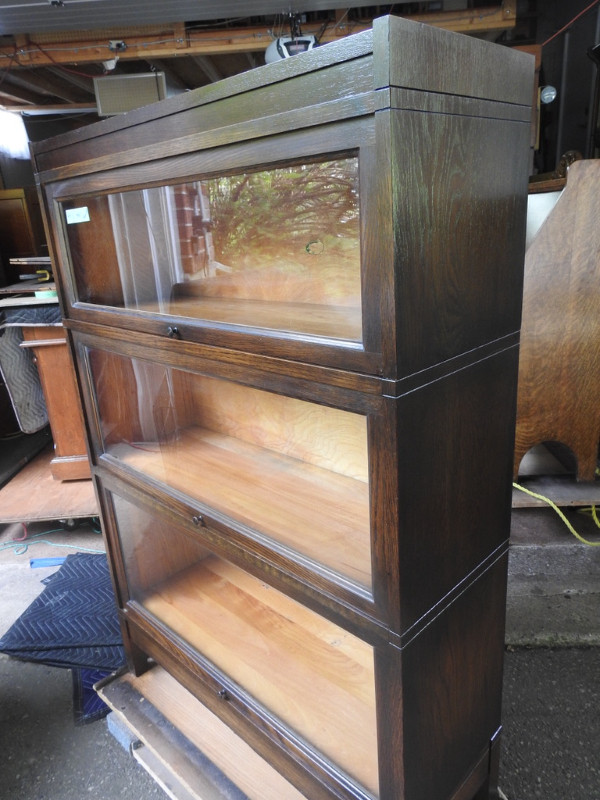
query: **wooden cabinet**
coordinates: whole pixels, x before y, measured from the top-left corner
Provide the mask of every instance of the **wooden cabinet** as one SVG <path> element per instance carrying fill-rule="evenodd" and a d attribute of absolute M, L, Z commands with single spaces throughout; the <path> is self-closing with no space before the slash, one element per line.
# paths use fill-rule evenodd
<path fill-rule="evenodd" d="M 31 348 L 37 364 L 54 444 L 54 452 L 49 467 L 55 480 L 77 480 L 90 478 L 90 468 L 87 453 L 84 424 L 72 361 L 67 345 L 64 328 L 57 326 L 32 325 L 23 324 L 23 347 Z"/>
<path fill-rule="evenodd" d="M 89 430 L 94 474 L 133 681 L 164 671 L 244 747 L 248 745 L 286 787 L 279 797 L 430 800 L 485 798 L 493 790 L 498 760 L 505 596 L 533 60 L 521 53 L 403 20 L 382 17 L 371 31 L 34 146 L 34 158 L 52 234 L 65 320 L 75 352 Z M 250 796 L 271 797 L 268 777 Z"/>

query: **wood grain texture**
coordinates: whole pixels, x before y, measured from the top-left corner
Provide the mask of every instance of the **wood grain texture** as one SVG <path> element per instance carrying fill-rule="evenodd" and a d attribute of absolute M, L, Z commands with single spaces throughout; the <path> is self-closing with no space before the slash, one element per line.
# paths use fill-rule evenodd
<path fill-rule="evenodd" d="M 24 346 L 31 347 L 34 352 L 46 404 L 55 447 L 51 467 L 53 477 L 58 480 L 79 480 L 91 477 L 87 451 L 86 436 L 80 400 L 71 356 L 63 327 L 45 326 L 30 326 L 24 325 L 23 330 Z"/>
<path fill-rule="evenodd" d="M 289 333 L 304 334 L 359 343 L 362 339 L 362 316 L 360 306 L 321 304 L 301 302 L 272 301 L 225 299 L 199 297 L 192 300 L 178 299 L 168 305 L 168 314 L 213 322 L 254 327 Z M 159 309 L 157 304 L 153 306 L 145 305 L 142 310 L 156 313 Z"/>
<path fill-rule="evenodd" d="M 169 144 L 155 141 L 152 131 L 153 126 L 139 132 L 141 137 L 145 135 L 151 140 L 151 144 L 143 144 L 143 137 L 135 149 L 126 150 L 118 154 L 112 153 L 98 159 L 90 159 L 71 167 L 64 167 L 48 174 L 46 178 L 63 179 L 92 172 L 100 167 L 106 170 L 117 167 L 125 167 L 133 163 L 151 162 L 166 156 L 184 155 L 199 150 L 212 148 L 238 142 L 250 141 L 291 131 L 368 114 L 374 110 L 374 97 L 372 91 L 354 97 L 335 99 L 326 104 L 318 105 L 318 115 L 314 114 L 307 118 L 304 109 L 296 109 L 280 114 L 270 114 L 262 118 L 239 122 L 229 127 L 220 127 L 182 137 L 173 137 L 168 139 Z M 168 130 L 172 128 L 174 121 L 170 120 L 166 126 Z M 195 113 L 191 117 L 198 119 Z"/>
<path fill-rule="evenodd" d="M 304 76 L 328 67 L 338 68 L 338 81 L 331 85 L 327 79 L 317 81 L 317 100 L 321 101 L 327 92 L 334 90 L 333 97 L 339 96 L 339 81 L 347 86 L 345 93 L 352 96 L 363 83 L 357 79 L 354 68 L 351 75 L 342 64 L 350 60 L 358 71 L 367 70 L 367 88 L 372 88 L 371 70 L 372 32 L 368 32 L 315 50 L 309 58 L 287 59 L 268 66 L 258 75 L 253 69 L 234 77 L 173 98 L 159 106 L 137 109 L 128 115 L 127 120 L 115 118 L 96 124 L 93 130 L 78 130 L 75 135 L 64 134 L 60 140 L 63 146 L 56 147 L 53 140 L 35 143 L 34 148 L 36 168 L 39 172 L 90 160 L 90 145 L 93 151 L 103 136 L 107 135 L 107 144 L 101 145 L 100 154 L 104 152 L 114 157 L 115 151 L 108 142 L 119 136 L 119 130 L 124 129 L 125 149 L 130 149 L 149 135 L 156 142 L 151 130 L 157 121 L 166 116 L 172 126 L 172 117 L 204 105 L 219 102 L 219 107 L 229 99 L 248 94 L 247 100 L 237 104 L 236 120 L 255 119 L 257 110 L 252 103 L 256 90 L 265 91 L 265 84 L 278 88 L 274 98 L 279 102 L 288 96 L 288 108 L 290 99 L 288 82 L 298 78 L 301 84 Z M 140 135 L 132 141 L 126 136 L 133 124 Z M 167 124 L 166 140 L 170 140 L 172 128 Z M 292 109 L 297 108 L 297 97 L 291 100 Z M 305 89 L 312 91 L 307 82 Z M 82 142 L 83 150 L 77 150 Z M 198 116 L 192 113 L 194 119 Z"/>
<path fill-rule="evenodd" d="M 399 398 L 397 406 L 399 482 L 398 491 L 398 548 L 400 599 L 398 632 L 403 634 L 465 577 L 507 540 L 510 523 L 510 479 L 513 443 L 507 434 L 514 426 L 518 350 L 513 348 Z M 423 574 L 435 575 L 435 581 L 423 583 Z M 415 426 L 414 419 L 420 419 L 420 426 Z"/>
<path fill-rule="evenodd" d="M 193 406 L 190 423 L 262 448 L 277 455 L 282 455 L 299 462 L 316 466 L 364 483 L 368 483 L 367 421 L 366 416 L 236 384 L 187 373 L 181 396 L 188 397 Z"/>
<path fill-rule="evenodd" d="M 39 521 L 74 518 L 94 517 L 98 515 L 98 505 L 91 480 L 56 481 L 53 477 L 50 466 L 53 453 L 51 447 L 39 455 L 29 463 L 8 483 L 0 489 L 0 523 Z"/>
<path fill-rule="evenodd" d="M 376 65 L 375 81 L 377 87 L 391 85 L 406 87 L 428 92 L 439 92 L 493 100 L 498 102 L 530 106 L 535 59 L 531 55 L 511 49 L 507 52 L 499 48 L 490 48 L 486 42 L 393 16 L 374 20 L 373 30 Z"/>
<path fill-rule="evenodd" d="M 406 796 L 418 800 L 434 798 L 466 798 L 465 794 L 455 794 L 472 767 L 479 763 L 499 727 L 504 637 L 505 594 L 507 559 L 506 554 L 465 591 L 456 601 L 404 650 L 402 654 L 405 786 Z M 483 798 L 496 787 L 487 786 L 485 794 L 475 796 Z"/>
<path fill-rule="evenodd" d="M 397 249 L 398 267 L 395 274 L 397 302 L 404 305 L 397 322 L 396 358 L 399 375 L 408 375 L 517 331 L 520 323 L 519 301 L 522 288 L 522 258 L 525 236 L 528 125 L 519 122 L 408 112 L 390 112 L 393 157 L 392 168 L 394 236 Z M 513 233 L 509 239 L 505 234 L 509 226 Z"/>
<path fill-rule="evenodd" d="M 240 570 L 219 559 L 203 560 L 159 587 L 144 600 L 145 607 L 194 646 L 226 674 L 338 766 L 376 794 L 378 773 L 374 699 L 373 656 L 370 647 Z"/>
<path fill-rule="evenodd" d="M 70 280 L 74 278 L 77 286 L 77 298 L 82 302 L 91 302 L 100 297 L 106 305 L 123 305 L 123 295 L 121 283 L 113 278 L 118 272 L 118 262 L 110 216 L 106 197 L 87 197 L 66 203 L 64 210 L 87 206 L 91 222 L 66 226 L 70 270 L 66 271 L 66 277 Z"/>
<path fill-rule="evenodd" d="M 200 503 L 232 520 L 297 552 L 364 587 L 371 587 L 371 554 L 370 550 L 368 484 L 282 456 L 234 438 L 200 429 L 187 429 L 181 439 L 155 447 L 120 444 L 109 447 L 108 454 L 139 473 L 164 483 Z"/>
<path fill-rule="evenodd" d="M 182 733 L 238 787 L 252 800 L 308 800 L 305 796 L 287 781 L 267 762 L 204 705 L 161 667 L 157 666 L 136 678 L 129 674 L 122 676 L 118 681 L 128 684 L 135 692 L 135 703 L 126 697 L 116 684 L 106 686 L 99 690 L 100 694 L 116 713 L 122 716 L 129 725 L 133 724 L 140 739 L 163 755 L 165 748 L 155 741 L 156 726 L 155 719 L 145 725 L 133 711 L 144 708 L 144 703 L 140 703 L 140 695 Z M 187 770 L 182 762 L 183 753 L 170 753 L 169 767 L 178 775 L 185 775 L 188 781 L 197 781 L 195 769 Z"/>
<path fill-rule="evenodd" d="M 569 447 L 577 459 L 577 478 L 593 482 L 600 439 L 600 414 L 597 407 L 600 390 L 600 295 L 598 288 L 600 277 L 600 194 L 600 162 L 596 160 L 576 161 L 570 168 L 566 188 L 526 252 L 514 470 L 515 477 L 521 460 L 529 448 L 546 441 L 557 441 Z"/>
<path fill-rule="evenodd" d="M 386 18 L 371 35 L 264 69 L 34 148 L 59 257 L 65 314 L 77 348 L 107 532 L 132 669 L 142 672 L 154 658 L 311 800 L 480 800 L 493 795 L 497 777 L 486 756 L 500 723 L 501 667 L 512 454 L 533 72 L 533 60 L 493 44 Z M 183 305 L 125 309 L 114 279 L 121 266 L 101 238 L 112 236 L 106 194 L 211 179 L 335 158 L 359 159 L 360 292 L 354 266 L 350 293 L 332 272 L 330 288 L 336 296 L 279 292 L 287 281 L 248 293 L 253 275 L 206 301 L 201 317 L 181 315 L 197 297 L 167 298 Z M 72 279 L 59 204 L 76 206 L 89 197 L 101 220 Z M 235 305 L 252 299 L 261 327 L 238 323 L 251 309 Z M 319 308 L 293 307 L 296 300 L 328 305 L 329 331 Z M 339 320 L 339 304 L 349 299 L 354 321 Z M 161 260 L 147 256 L 148 275 L 163 268 Z M 143 510 L 137 513 L 111 500 L 111 494 Z M 286 250 L 276 247 L 277 269 Z"/>

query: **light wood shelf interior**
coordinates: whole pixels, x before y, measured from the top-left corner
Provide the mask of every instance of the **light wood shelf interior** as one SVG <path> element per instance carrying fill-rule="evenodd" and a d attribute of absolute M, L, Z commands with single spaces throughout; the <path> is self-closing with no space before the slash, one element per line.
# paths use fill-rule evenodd
<path fill-rule="evenodd" d="M 183 298 L 153 303 L 144 303 L 136 308 L 153 313 L 161 313 L 188 319 L 203 320 L 219 323 L 254 327 L 275 331 L 294 333 L 358 343 L 362 342 L 362 323 L 360 306 L 319 304 L 298 302 L 268 301 L 197 296 L 193 298 Z"/>
<path fill-rule="evenodd" d="M 188 642 L 293 731 L 376 797 L 378 793 L 377 749 L 373 650 L 371 646 L 235 566 L 211 555 L 153 588 L 142 600 L 146 609 Z"/>
<path fill-rule="evenodd" d="M 116 444 L 108 448 L 109 454 L 130 467 L 207 505 L 343 576 L 364 588 L 371 588 L 371 562 L 369 512 L 369 486 L 365 482 L 267 449 L 230 436 L 200 428 L 186 428 L 174 442 Z"/>

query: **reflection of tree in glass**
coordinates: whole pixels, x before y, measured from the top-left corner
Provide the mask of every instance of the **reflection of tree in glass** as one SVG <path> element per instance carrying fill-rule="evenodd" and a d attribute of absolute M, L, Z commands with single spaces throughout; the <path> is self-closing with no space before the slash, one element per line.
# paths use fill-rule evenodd
<path fill-rule="evenodd" d="M 288 270 L 295 264 L 299 267 L 325 251 L 329 257 L 343 258 L 345 252 L 358 247 L 358 177 L 357 158 L 283 167 L 252 173 L 222 177 L 204 183 L 209 196 L 216 260 L 234 268 L 248 266 L 259 268 L 276 259 L 280 264 L 285 261 Z M 314 241 L 321 243 L 317 248 L 309 246 Z M 358 258 L 355 251 L 351 258 Z"/>

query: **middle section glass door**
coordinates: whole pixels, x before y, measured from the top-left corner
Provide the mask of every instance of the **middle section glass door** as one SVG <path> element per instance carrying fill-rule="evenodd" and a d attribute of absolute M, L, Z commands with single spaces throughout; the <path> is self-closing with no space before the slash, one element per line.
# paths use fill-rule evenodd
<path fill-rule="evenodd" d="M 367 429 L 367 416 L 209 376 L 98 350 L 90 350 L 88 355 L 104 453 L 130 469 L 178 491 L 224 516 L 246 535 L 279 544 L 291 556 L 299 554 L 363 589 L 372 590 Z"/>

